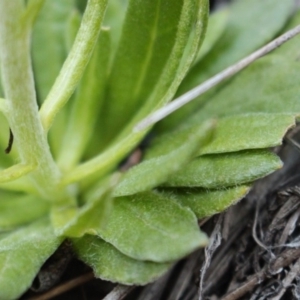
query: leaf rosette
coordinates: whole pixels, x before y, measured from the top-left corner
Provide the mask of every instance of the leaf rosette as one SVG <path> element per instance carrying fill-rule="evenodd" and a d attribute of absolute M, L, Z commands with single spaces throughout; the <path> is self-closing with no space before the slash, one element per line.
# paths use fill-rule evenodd
<path fill-rule="evenodd" d="M 256 62 L 244 71 L 151 128 L 138 131 L 133 130 L 138 122 L 170 101 L 253 51 L 277 35 L 291 16 L 292 1 L 268 0 L 263 2 L 244 0 L 235 1 L 227 8 L 212 14 L 205 40 L 209 9 L 208 0 L 132 0 L 124 1 L 110 0 L 68 1 L 50 0 L 11 1 L 5 0 L 0 5 L 0 51 L 1 73 L 0 100 L 1 120 L 0 144 L 5 150 L 10 128 L 14 139 L 11 154 L 0 153 L 0 273 L 0 299 L 16 299 L 29 288 L 40 268 L 66 238 L 71 240 L 77 257 L 93 268 L 96 277 L 124 284 L 143 285 L 154 280 L 166 272 L 177 260 L 206 245 L 209 238 L 199 229 L 197 220 L 221 212 L 238 201 L 248 192 L 252 182 L 273 172 L 282 166 L 281 160 L 269 150 L 281 144 L 283 136 L 293 126 L 300 111 L 300 104 L 296 96 L 298 67 L 295 43 L 287 44 L 276 54 L 272 54 Z M 267 20 L 264 12 L 268 8 Z"/>

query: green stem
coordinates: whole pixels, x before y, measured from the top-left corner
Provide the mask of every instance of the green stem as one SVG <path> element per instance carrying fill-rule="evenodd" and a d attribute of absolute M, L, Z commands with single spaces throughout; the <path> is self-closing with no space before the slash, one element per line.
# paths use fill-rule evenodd
<path fill-rule="evenodd" d="M 90 58 L 96 44 L 101 27 L 101 25 L 108 0 L 89 0 L 77 35 L 73 46 L 62 68 L 60 73 L 46 99 L 41 107 L 40 114 L 44 129 L 48 131 L 51 126 L 56 115 L 69 99 L 73 93 L 81 77 Z"/>
<path fill-rule="evenodd" d="M 45 198 L 55 200 L 59 200 L 66 195 L 57 189 L 57 184 L 61 175 L 59 170 L 52 157 L 38 112 L 30 54 L 30 24 L 24 20 L 25 9 L 23 0 L 1 0 L 0 19 L 0 55 L 2 79 L 5 96 L 8 101 L 9 110 L 7 114 L 8 121 L 14 135 L 14 139 L 22 164 L 29 165 L 37 165 L 36 169 L 30 175 L 34 183 L 41 194 Z"/>

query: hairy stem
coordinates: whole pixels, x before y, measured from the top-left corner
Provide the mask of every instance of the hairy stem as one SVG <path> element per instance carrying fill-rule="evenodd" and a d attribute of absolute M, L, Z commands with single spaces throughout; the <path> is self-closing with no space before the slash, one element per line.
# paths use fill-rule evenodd
<path fill-rule="evenodd" d="M 46 137 L 39 116 L 36 98 L 30 54 L 30 43 L 31 23 L 26 21 L 24 2 L 21 0 L 1 0 L 0 21 L 0 56 L 3 87 L 9 110 L 6 114 L 12 131 L 15 138 L 15 142 L 22 164 L 36 166 L 36 169 L 31 173 L 31 177 L 42 196 L 49 199 L 57 199 L 63 197 L 61 192 L 57 190 L 56 186 L 60 178 L 60 172 L 52 157 Z"/>

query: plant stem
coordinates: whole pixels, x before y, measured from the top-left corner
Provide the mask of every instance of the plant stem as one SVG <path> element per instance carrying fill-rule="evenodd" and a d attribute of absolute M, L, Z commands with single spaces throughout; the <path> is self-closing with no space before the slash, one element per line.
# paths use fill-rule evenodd
<path fill-rule="evenodd" d="M 23 0 L 1 0 L 0 19 L 0 43 L 1 69 L 3 86 L 9 109 L 6 115 L 10 126 L 15 138 L 15 142 L 22 164 L 37 166 L 30 176 L 42 196 L 47 199 L 58 200 L 63 197 L 61 192 L 56 187 L 61 175 L 59 170 L 52 157 L 46 137 L 39 116 L 36 98 L 30 54 L 30 36 L 31 30 L 30 25 L 24 17 L 25 8 Z"/>
<path fill-rule="evenodd" d="M 96 44 L 101 27 L 101 25 L 108 0 L 89 0 L 78 32 L 73 46 L 62 68 L 60 73 L 46 99 L 41 107 L 40 114 L 44 129 L 47 132 L 50 128 L 56 115 L 69 99 L 73 93 L 78 83 L 82 76 L 86 66 L 90 58 Z"/>

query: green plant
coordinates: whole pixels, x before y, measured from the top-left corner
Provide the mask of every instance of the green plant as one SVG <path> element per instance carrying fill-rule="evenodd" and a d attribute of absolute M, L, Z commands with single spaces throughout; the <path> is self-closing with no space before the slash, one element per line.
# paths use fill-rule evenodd
<path fill-rule="evenodd" d="M 207 244 L 207 236 L 198 229 L 197 219 L 218 213 L 237 201 L 247 193 L 253 181 L 270 173 L 281 167 L 281 160 L 268 149 L 279 145 L 286 131 L 293 126 L 300 109 L 298 98 L 298 39 L 294 40 L 272 54 L 256 62 L 240 74 L 222 84 L 162 121 L 152 130 L 154 137 L 145 151 L 142 162 L 122 174 L 118 165 L 140 144 L 151 128 L 133 130 L 138 122 L 179 95 L 255 50 L 283 30 L 299 22 L 299 14 L 291 18 L 292 0 L 236 0 L 227 11 L 219 11 L 213 17 L 203 47 L 199 52 L 206 29 L 208 14 L 208 0 L 147 0 L 143 1 L 89 0 L 83 15 L 84 1 L 66 0 L 1 0 L 0 5 L 0 55 L 3 98 L 0 102 L 0 108 L 5 118 L 1 117 L 0 143 L 5 150 L 10 127 L 14 137 L 13 149 L 10 154 L 0 153 L 0 230 L 0 299 L 16 299 L 28 288 L 42 265 L 66 238 L 71 239 L 77 256 L 92 267 L 97 277 L 125 284 L 145 284 L 160 276 L 177 260 Z"/>

